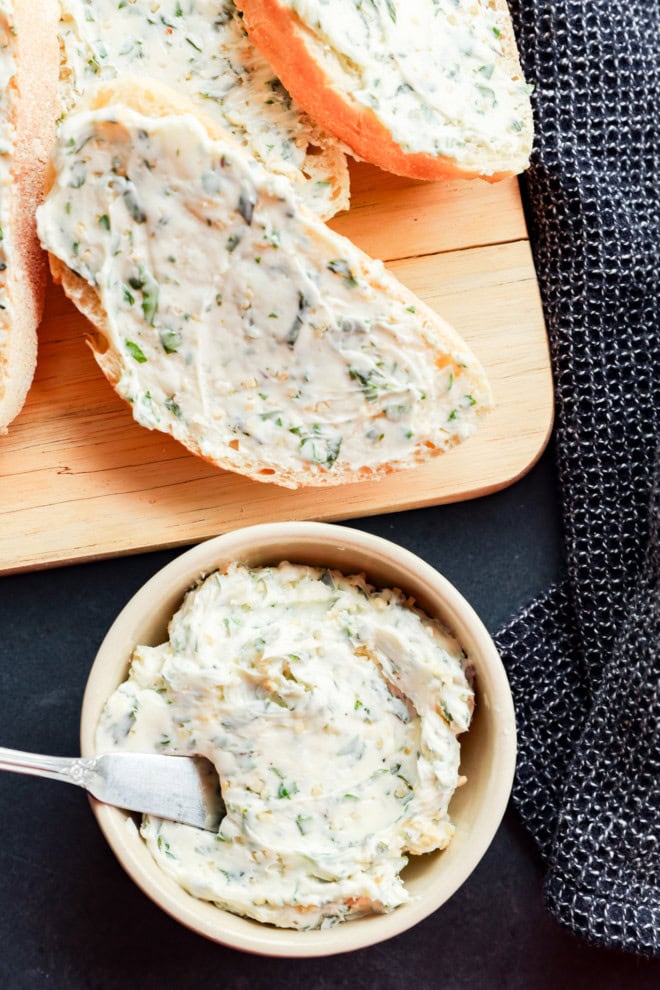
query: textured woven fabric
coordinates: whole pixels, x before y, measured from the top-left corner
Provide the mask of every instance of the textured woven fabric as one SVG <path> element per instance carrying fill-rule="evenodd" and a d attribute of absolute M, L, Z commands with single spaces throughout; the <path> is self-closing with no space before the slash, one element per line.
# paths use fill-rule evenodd
<path fill-rule="evenodd" d="M 657 142 L 660 15 L 657 0 L 515 0 L 511 5 L 526 78 L 535 83 L 536 151 L 525 183 L 531 235 L 551 345 L 556 401 L 556 445 L 567 577 L 519 615 L 497 636 L 517 704 L 520 750 L 513 798 L 547 863 L 546 901 L 553 914 L 572 930 L 596 942 L 648 954 L 660 954 L 660 659 L 659 506 L 654 467 L 660 430 L 660 333 L 658 323 L 659 216 Z"/>

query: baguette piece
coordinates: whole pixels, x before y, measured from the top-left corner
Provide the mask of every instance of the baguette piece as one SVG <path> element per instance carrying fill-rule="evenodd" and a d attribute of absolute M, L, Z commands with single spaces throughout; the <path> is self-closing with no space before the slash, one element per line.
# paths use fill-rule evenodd
<path fill-rule="evenodd" d="M 60 127 L 47 197 L 37 216 L 42 243 L 51 253 L 52 274 L 97 329 L 91 340 L 97 362 L 140 424 L 169 433 L 194 453 L 223 468 L 287 487 L 331 485 L 374 478 L 428 460 L 471 434 L 492 400 L 482 367 L 456 332 L 374 261 L 307 211 L 286 179 L 269 174 L 211 122 L 192 113 L 190 106 L 168 90 L 129 79 L 99 87 L 86 109 L 69 116 Z"/>
<path fill-rule="evenodd" d="M 532 118 L 529 93 L 522 74 L 506 0 L 332 0 L 238 0 L 249 33 L 294 98 L 320 124 L 338 136 L 358 156 L 392 172 L 421 179 L 481 177 L 492 181 L 521 172 L 528 166 L 532 142 Z"/>
<path fill-rule="evenodd" d="M 60 23 L 62 58 L 60 87 L 63 110 L 70 111 L 81 96 L 97 83 L 128 75 L 161 81 L 191 99 L 197 107 L 225 129 L 267 168 L 299 185 L 306 204 L 324 220 L 349 206 L 349 177 L 345 153 L 336 138 L 316 124 L 291 99 L 260 52 L 249 39 L 233 0 L 131 0 L 122 4 L 114 0 L 61 0 L 62 15 Z"/>
<path fill-rule="evenodd" d="M 1 0 L 0 5 L 0 419 L 0 434 L 7 433 L 7 427 L 22 409 L 34 374 L 37 352 L 37 328 L 42 315 L 47 270 L 46 257 L 41 250 L 36 232 L 35 211 L 43 191 L 43 176 L 54 131 L 57 108 L 56 86 L 58 66 L 58 54 L 56 38 L 57 0 L 35 0 L 29 5 L 19 0 Z"/>

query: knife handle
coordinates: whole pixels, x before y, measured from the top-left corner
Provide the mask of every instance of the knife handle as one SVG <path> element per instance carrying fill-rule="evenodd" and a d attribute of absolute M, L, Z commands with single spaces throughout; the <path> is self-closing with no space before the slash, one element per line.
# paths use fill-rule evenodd
<path fill-rule="evenodd" d="M 83 760 L 79 758 L 63 757 L 56 757 L 19 751 L 0 747 L 0 770 L 43 777 L 62 781 L 86 788 L 89 773 L 93 760 Z"/>

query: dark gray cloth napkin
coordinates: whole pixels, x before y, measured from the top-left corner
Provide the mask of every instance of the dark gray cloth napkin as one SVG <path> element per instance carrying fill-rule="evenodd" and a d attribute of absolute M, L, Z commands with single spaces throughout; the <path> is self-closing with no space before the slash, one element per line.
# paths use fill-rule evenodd
<path fill-rule="evenodd" d="M 660 431 L 660 352 L 658 316 L 659 225 L 657 132 L 660 18 L 657 0 L 512 0 L 512 11 L 526 77 L 535 84 L 536 148 L 532 167 L 524 181 L 532 241 L 550 339 L 556 398 L 556 447 L 567 577 L 518 615 L 497 637 L 513 690 L 519 729 L 519 755 L 513 800 L 548 864 L 545 892 L 548 908 L 564 925 L 595 942 L 645 954 L 660 953 L 660 499 L 654 466 Z"/>

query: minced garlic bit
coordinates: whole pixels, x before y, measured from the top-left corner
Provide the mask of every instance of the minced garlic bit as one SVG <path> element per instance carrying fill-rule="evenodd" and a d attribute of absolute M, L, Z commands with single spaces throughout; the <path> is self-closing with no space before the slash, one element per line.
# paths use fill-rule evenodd
<path fill-rule="evenodd" d="M 277 567 L 251 569 L 238 563 L 210 576 L 189 593 L 171 623 L 166 645 L 136 648 L 129 677 L 108 700 L 97 729 L 97 751 L 116 749 L 204 755 L 217 766 L 227 812 L 217 836 L 183 825 L 146 817 L 141 832 L 159 866 L 191 894 L 242 915 L 283 927 L 316 928 L 372 912 L 391 911 L 409 897 L 400 876 L 408 856 L 446 847 L 454 831 L 446 809 L 459 780 L 459 746 L 456 735 L 469 727 L 474 696 L 464 673 L 465 656 L 458 642 L 439 624 L 421 613 L 397 590 L 374 591 L 362 578 L 285 562 Z"/>

